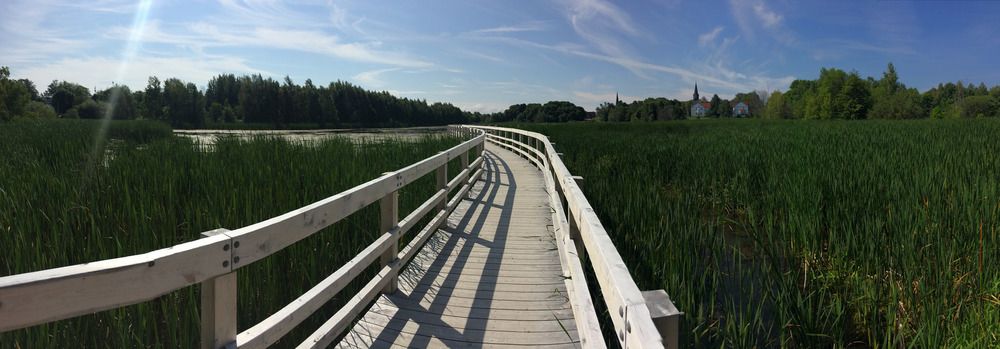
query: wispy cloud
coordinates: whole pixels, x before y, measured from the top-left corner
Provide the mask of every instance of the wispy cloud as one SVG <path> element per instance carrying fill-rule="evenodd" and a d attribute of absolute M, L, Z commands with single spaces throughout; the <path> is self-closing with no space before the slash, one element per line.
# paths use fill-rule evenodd
<path fill-rule="evenodd" d="M 636 60 L 635 56 L 624 43 L 628 41 L 623 37 L 634 37 L 640 34 L 633 21 L 627 13 L 610 2 L 603 0 L 563 0 L 563 4 L 569 21 L 576 34 L 592 45 L 600 52 L 607 56 L 620 60 Z M 642 71 L 627 65 L 621 65 L 639 76 L 643 76 Z"/>
<path fill-rule="evenodd" d="M 757 18 L 765 27 L 772 28 L 780 24 L 782 20 L 782 16 L 771 10 L 767 8 L 763 2 L 760 2 L 753 4 L 753 11 Z"/>
<path fill-rule="evenodd" d="M 352 79 L 370 88 L 379 88 L 385 85 L 384 81 L 380 80 L 381 75 L 390 72 L 397 71 L 401 68 L 385 68 L 387 69 L 382 69 L 367 71 L 355 75 Z"/>
<path fill-rule="evenodd" d="M 731 14 L 734 20 L 740 28 L 741 32 L 751 40 L 755 38 L 758 27 L 763 30 L 774 39 L 785 44 L 790 44 L 795 42 L 795 36 L 789 29 L 784 27 L 783 22 L 783 15 L 768 6 L 764 0 L 729 0 Z"/>
<path fill-rule="evenodd" d="M 507 61 L 499 57 L 493 55 L 487 54 L 483 52 L 463 49 L 461 49 L 457 52 L 463 55 L 480 59 L 496 63 L 502 63 Z"/>
<path fill-rule="evenodd" d="M 137 56 L 129 62 L 130 68 L 120 81 L 114 81 L 111 73 L 116 71 L 121 64 L 121 59 L 104 57 L 80 58 L 68 58 L 59 60 L 53 63 L 34 66 L 22 70 L 17 73 L 37 82 L 44 83 L 54 80 L 64 80 L 76 82 L 90 88 L 102 88 L 115 84 L 126 85 L 134 89 L 144 88 L 150 74 L 163 78 L 175 77 L 185 81 L 206 82 L 212 77 L 222 72 L 241 73 L 269 73 L 250 67 L 243 59 L 219 56 L 197 57 L 163 57 Z"/>
<path fill-rule="evenodd" d="M 721 26 L 717 26 L 712 30 L 708 32 L 701 34 L 698 38 L 699 46 L 703 47 L 715 41 L 715 40 L 724 29 L 725 28 Z"/>
<path fill-rule="evenodd" d="M 379 42 L 343 42 L 338 36 L 317 30 L 289 29 L 266 27 L 220 26 L 204 22 L 199 22 L 180 27 L 171 28 L 172 32 L 164 30 L 158 21 L 151 21 L 145 30 L 145 41 L 150 42 L 191 47 L 201 50 L 214 47 L 251 47 L 297 51 L 318 54 L 361 62 L 413 68 L 422 68 L 433 67 L 432 63 L 402 53 L 382 50 Z M 126 40 L 130 28 L 112 28 L 109 34 Z"/>
<path fill-rule="evenodd" d="M 42 1 L 38 2 L 13 0 L 0 2 L 0 36 L 2 40 L 3 59 L 6 64 L 14 65 L 44 60 L 52 56 L 80 50 L 91 46 L 83 34 L 61 26 L 52 25 L 48 21 L 51 13 L 69 5 L 65 3 L 56 1 Z"/>
<path fill-rule="evenodd" d="M 546 30 L 543 22 L 529 22 L 515 25 L 503 26 L 481 29 L 473 31 L 473 33 L 485 34 L 492 33 L 506 33 L 529 32 L 536 32 Z"/>
<path fill-rule="evenodd" d="M 856 40 L 840 39 L 830 39 L 828 40 L 817 40 L 817 47 L 811 49 L 811 55 L 814 60 L 821 61 L 841 59 L 849 56 L 853 53 L 871 54 L 872 53 L 884 55 L 892 57 L 916 55 L 917 51 L 903 44 L 890 45 L 886 44 L 881 45 L 864 42 Z"/>

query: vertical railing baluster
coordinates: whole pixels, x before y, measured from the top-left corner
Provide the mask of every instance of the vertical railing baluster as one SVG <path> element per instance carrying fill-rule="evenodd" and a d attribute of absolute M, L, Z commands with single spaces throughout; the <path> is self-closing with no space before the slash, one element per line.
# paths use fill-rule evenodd
<path fill-rule="evenodd" d="M 237 332 L 237 305 L 238 283 L 236 270 L 231 272 L 200 282 L 201 298 L 201 349 L 213 349 L 235 347 Z M 223 269 L 232 270 L 232 241 L 222 246 L 223 250 L 229 252 L 229 257 L 218 262 Z M 218 229 L 202 233 L 206 237 L 227 233 L 227 229 Z"/>
<path fill-rule="evenodd" d="M 437 168 L 435 175 L 436 181 L 436 187 L 438 190 L 445 189 L 447 186 L 448 179 L 447 178 L 448 166 L 448 162 L 451 160 L 446 158 L 445 162 Z M 445 209 L 448 200 L 446 195 L 444 200 L 442 200 L 438 203 L 437 208 L 439 210 Z"/>
<path fill-rule="evenodd" d="M 470 151 L 465 151 L 467 152 L 463 152 L 460 156 L 461 166 L 461 170 L 465 171 L 468 167 L 470 162 L 469 157 Z"/>
<path fill-rule="evenodd" d="M 380 209 L 380 231 L 384 233 L 387 232 L 393 232 L 397 235 L 396 227 L 398 223 L 398 200 L 399 194 L 398 188 L 380 199 L 379 203 Z M 380 262 L 383 267 L 395 262 L 399 249 L 398 235 L 393 241 L 389 249 L 384 252 L 380 258 Z M 398 276 L 395 271 L 389 275 L 390 280 L 386 285 L 382 292 L 388 294 L 396 292 L 398 285 Z"/>

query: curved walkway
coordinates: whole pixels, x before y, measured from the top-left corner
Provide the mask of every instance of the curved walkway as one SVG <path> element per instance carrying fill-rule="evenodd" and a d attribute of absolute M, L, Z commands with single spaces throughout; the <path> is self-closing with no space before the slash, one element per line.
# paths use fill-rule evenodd
<path fill-rule="evenodd" d="M 365 347 L 433 347 L 577 347 L 578 341 L 572 309 L 567 294 L 552 226 L 552 212 L 542 173 L 529 162 L 511 152 L 491 144 L 486 147 L 483 176 L 469 192 L 468 196 L 449 217 L 445 228 L 440 228 L 399 276 L 399 290 L 395 293 L 381 296 L 337 346 L 346 348 Z"/>

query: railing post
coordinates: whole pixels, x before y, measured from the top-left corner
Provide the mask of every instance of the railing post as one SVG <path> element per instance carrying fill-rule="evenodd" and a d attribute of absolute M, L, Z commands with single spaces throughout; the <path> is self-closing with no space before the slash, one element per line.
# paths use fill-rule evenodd
<path fill-rule="evenodd" d="M 448 181 L 447 177 L 448 167 L 448 163 L 450 159 L 447 159 L 441 166 L 437 168 L 435 175 L 437 184 L 436 187 L 438 190 L 445 189 L 447 185 Z M 448 199 L 440 201 L 437 206 L 437 210 L 441 210 L 445 209 Z"/>
<path fill-rule="evenodd" d="M 587 252 L 585 244 L 582 238 L 580 230 L 575 218 L 572 213 L 567 199 L 565 204 L 566 210 L 566 214 L 569 225 L 569 237 L 572 239 L 577 250 L 577 255 L 582 259 L 586 256 Z M 578 187 L 580 187 L 582 177 L 578 176 L 572 176 L 572 178 Z"/>
<path fill-rule="evenodd" d="M 463 152 L 460 156 L 461 166 L 461 170 L 465 171 L 468 167 L 470 162 L 469 155 L 470 151 L 465 151 L 467 152 Z"/>
<path fill-rule="evenodd" d="M 395 190 L 380 199 L 379 203 L 380 209 L 380 232 L 391 232 L 395 230 L 398 223 L 398 190 Z M 380 256 L 380 262 L 383 267 L 388 265 L 396 260 L 399 250 L 398 236 L 386 251 Z M 394 272 L 389 276 L 390 280 L 386 285 L 382 292 L 388 294 L 396 292 L 398 285 L 398 274 Z"/>
<path fill-rule="evenodd" d="M 238 284 L 236 271 L 230 272 L 201 282 L 201 349 L 234 348 L 237 334 L 237 288 Z M 205 237 L 227 233 L 227 229 L 218 229 L 202 233 Z M 231 268 L 231 257 L 226 260 L 218 262 L 225 268 Z M 223 250 L 232 252 L 231 242 L 223 245 Z"/>
<path fill-rule="evenodd" d="M 643 291 L 642 293 L 646 306 L 657 329 L 663 340 L 664 348 L 669 349 L 679 348 L 679 323 L 683 312 L 678 311 L 670 299 L 668 294 L 663 289 L 651 291 Z"/>

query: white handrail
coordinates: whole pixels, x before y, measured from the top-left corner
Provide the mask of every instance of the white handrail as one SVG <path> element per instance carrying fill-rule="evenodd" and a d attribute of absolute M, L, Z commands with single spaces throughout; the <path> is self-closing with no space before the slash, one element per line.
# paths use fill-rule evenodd
<path fill-rule="evenodd" d="M 142 254 L 9 276 L 0 277 L 0 332 L 7 331 L 143 302 L 200 282 L 212 294 L 202 298 L 203 325 L 202 347 L 232 346 L 263 347 L 274 342 L 331 298 L 409 230 L 422 218 L 436 209 L 435 217 L 402 252 L 392 251 L 394 259 L 383 263 L 383 271 L 371 282 L 380 286 L 395 282 L 394 272 L 407 262 L 450 213 L 480 175 L 485 133 L 461 128 L 452 128 L 473 137 L 459 145 L 399 170 L 387 173 L 371 181 L 277 217 L 232 231 L 219 230 L 205 238 Z M 337 222 L 369 205 L 393 195 L 404 186 L 433 171 L 443 172 L 449 161 L 458 158 L 468 165 L 453 181 L 439 184 L 439 191 L 402 221 L 396 223 L 352 260 L 297 300 L 237 337 L 235 322 L 235 273 L 237 269 L 268 256 Z M 459 184 L 464 184 L 452 200 L 447 197 Z M 474 153 L 476 160 L 469 163 L 468 153 Z M 336 322 L 336 327 L 346 326 Z"/>
<path fill-rule="evenodd" d="M 571 174 L 546 136 L 540 133 L 511 128 L 484 126 L 467 126 L 468 128 L 485 131 L 488 135 L 487 140 L 531 159 L 554 183 L 555 189 L 550 193 L 555 211 L 564 216 L 555 218 L 554 224 L 561 227 L 564 221 L 569 225 L 567 237 L 560 240 L 563 249 L 588 255 L 609 312 L 620 344 L 624 347 L 647 348 L 666 347 L 677 348 L 677 324 L 680 313 L 671 305 L 647 304 L 647 298 L 666 294 L 662 290 L 642 292 L 631 277 L 628 269 L 596 214 L 577 183 L 577 178 Z M 581 338 L 589 335 L 584 329 L 589 330 L 587 320 L 590 315 L 583 313 L 594 309 L 584 304 L 578 308 L 575 303 L 573 308 Z M 577 294 L 589 292 L 577 283 L 571 290 Z M 570 278 L 583 278 L 582 271 L 571 272 Z M 570 248 L 583 241 L 583 251 Z M 668 297 L 655 297 L 658 302 L 670 302 Z M 562 199 L 554 196 L 562 196 L 567 204 L 563 213 Z M 666 315 L 660 309 L 675 309 Z M 530 140 L 531 144 L 524 143 L 521 139 Z M 650 309 L 654 309 L 656 316 L 651 315 Z M 588 294 L 586 301 L 591 300 Z"/>

